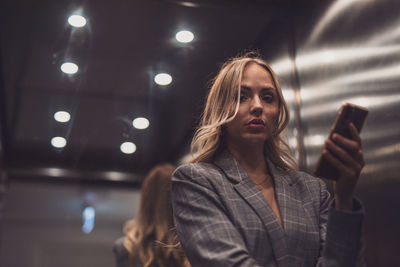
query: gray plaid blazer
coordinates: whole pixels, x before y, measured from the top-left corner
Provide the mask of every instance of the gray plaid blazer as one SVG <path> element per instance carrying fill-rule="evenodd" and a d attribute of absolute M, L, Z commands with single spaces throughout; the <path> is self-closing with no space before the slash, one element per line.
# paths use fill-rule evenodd
<path fill-rule="evenodd" d="M 335 210 L 332 206 L 332 199 L 323 181 L 305 173 L 294 171 L 286 171 L 276 167 L 270 161 L 266 160 L 274 180 L 276 197 L 283 221 L 282 227 L 261 193 L 250 179 L 245 171 L 227 150 L 226 150 L 217 156 L 213 163 L 194 163 L 181 166 L 173 173 L 172 186 L 172 200 L 175 221 L 178 235 L 186 255 L 193 266 L 221 267 L 240 266 L 296 267 L 301 266 L 336 266 L 345 267 L 364 266 L 360 243 L 363 214 L 361 204 L 356 200 L 353 213 Z"/>

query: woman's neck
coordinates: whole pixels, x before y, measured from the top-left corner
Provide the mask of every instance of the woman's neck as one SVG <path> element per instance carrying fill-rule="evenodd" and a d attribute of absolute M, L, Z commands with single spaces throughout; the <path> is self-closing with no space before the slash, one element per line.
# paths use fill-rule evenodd
<path fill-rule="evenodd" d="M 245 170 L 251 177 L 251 174 L 259 175 L 264 174 L 268 174 L 268 170 L 266 164 L 264 156 L 264 145 L 261 144 L 251 145 L 246 144 L 242 145 L 231 144 L 230 145 L 228 141 L 227 146 L 228 149 L 234 157 Z"/>

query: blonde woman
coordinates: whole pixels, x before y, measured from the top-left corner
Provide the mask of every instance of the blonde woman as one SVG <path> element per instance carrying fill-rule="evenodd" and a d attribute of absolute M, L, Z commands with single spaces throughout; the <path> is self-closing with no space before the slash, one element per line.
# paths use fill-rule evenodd
<path fill-rule="evenodd" d="M 126 223 L 124 229 L 126 236 L 117 240 L 114 246 L 114 251 L 117 262 L 117 267 L 126 267 L 130 266 L 139 267 L 183 267 L 190 266 L 181 248 L 176 235 L 173 220 L 170 194 L 171 178 L 174 166 L 167 164 L 157 166 L 150 171 L 143 183 L 141 190 L 141 199 L 137 218 Z"/>
<path fill-rule="evenodd" d="M 186 255 L 193 266 L 221 267 L 236 266 L 277 266 L 281 267 L 312 266 L 363 266 L 361 243 L 361 228 L 363 213 L 361 203 L 352 197 L 361 170 L 364 164 L 359 134 L 353 125 L 349 125 L 353 138 L 349 139 L 336 135 L 325 144 L 324 156 L 341 172 L 335 183 L 335 195 L 331 197 L 323 181 L 303 172 L 296 171 L 296 166 L 288 151 L 288 147 L 280 135 L 288 123 L 289 118 L 288 109 L 276 76 L 268 64 L 262 59 L 250 54 L 228 60 L 213 81 L 206 103 L 201 122 L 192 142 L 192 149 L 196 152 L 192 163 L 181 166 L 174 173 L 172 183 L 172 199 L 174 215 L 178 235 Z"/>

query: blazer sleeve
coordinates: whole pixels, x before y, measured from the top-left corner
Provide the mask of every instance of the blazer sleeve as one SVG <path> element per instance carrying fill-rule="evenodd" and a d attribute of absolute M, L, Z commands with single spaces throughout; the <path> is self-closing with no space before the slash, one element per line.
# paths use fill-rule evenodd
<path fill-rule="evenodd" d="M 250 257 L 243 240 L 240 234 L 230 220 L 226 211 L 214 187 L 208 180 L 216 177 L 209 177 L 218 174 L 213 173 L 204 168 L 197 167 L 196 164 L 189 164 L 181 167 L 174 173 L 172 181 L 172 198 L 174 217 L 176 225 L 178 236 L 185 252 L 192 266 L 199 266 L 216 267 L 227 266 L 255 267 L 260 266 L 254 259 Z"/>
<path fill-rule="evenodd" d="M 364 245 L 362 241 L 362 224 L 364 213 L 361 203 L 356 199 L 353 200 L 353 211 L 341 211 L 336 209 L 328 191 L 326 190 L 326 186 L 323 186 L 321 192 L 320 220 L 321 254 L 317 264 L 318 267 L 332 266 L 343 267 L 362 267 L 366 266 L 363 258 Z"/>

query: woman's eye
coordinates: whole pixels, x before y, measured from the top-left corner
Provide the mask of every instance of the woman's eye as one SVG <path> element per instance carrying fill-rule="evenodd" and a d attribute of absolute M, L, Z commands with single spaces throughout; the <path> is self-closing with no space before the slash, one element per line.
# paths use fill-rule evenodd
<path fill-rule="evenodd" d="M 241 95 L 240 98 L 240 102 L 242 102 L 246 100 L 248 98 L 244 95 Z"/>
<path fill-rule="evenodd" d="M 263 101 L 264 101 L 268 103 L 274 102 L 273 101 L 273 96 L 271 95 L 266 95 L 262 97 Z"/>

